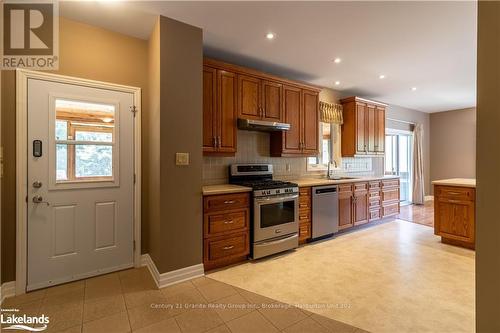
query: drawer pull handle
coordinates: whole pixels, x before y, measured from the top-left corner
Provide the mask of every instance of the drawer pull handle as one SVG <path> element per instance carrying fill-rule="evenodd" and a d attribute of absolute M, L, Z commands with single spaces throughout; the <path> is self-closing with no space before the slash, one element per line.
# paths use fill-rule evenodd
<path fill-rule="evenodd" d="M 449 199 L 448 201 L 447 199 L 447 202 L 454 203 L 458 203 L 462 202 L 458 200 L 453 200 Z"/>
<path fill-rule="evenodd" d="M 224 204 L 233 204 L 237 201 L 233 200 L 228 200 L 224 201 Z"/>
<path fill-rule="evenodd" d="M 234 220 L 230 219 L 232 220 L 228 220 L 224 221 L 224 224 L 230 224 L 234 223 Z"/>
<path fill-rule="evenodd" d="M 308 206 L 308 204 L 299 204 L 299 207 L 302 208 L 307 208 Z"/>
<path fill-rule="evenodd" d="M 223 250 L 230 250 L 234 248 L 234 245 L 230 245 L 232 246 L 227 246 L 223 247 Z"/>
<path fill-rule="evenodd" d="M 307 215 L 303 215 L 298 217 L 300 218 L 298 219 L 303 220 L 308 218 L 308 216 Z"/>
<path fill-rule="evenodd" d="M 453 195 L 458 195 L 462 193 L 456 192 L 451 191 L 449 192 L 448 193 L 448 194 Z"/>

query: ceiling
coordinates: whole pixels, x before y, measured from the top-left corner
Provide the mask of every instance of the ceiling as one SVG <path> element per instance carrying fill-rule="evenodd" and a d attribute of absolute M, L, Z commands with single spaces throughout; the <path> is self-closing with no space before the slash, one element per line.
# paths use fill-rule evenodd
<path fill-rule="evenodd" d="M 344 95 L 355 95 L 426 112 L 434 112 L 471 107 L 476 105 L 476 26 L 477 2 L 379 2 L 375 1 L 361 2 L 192 2 L 142 1 L 134 2 L 107 1 L 61 2 L 61 14 L 66 17 L 147 40 L 153 27 L 156 15 L 160 14 L 204 29 L 205 54 L 228 61 L 338 90 Z M 277 34 L 273 40 L 265 39 L 268 32 Z M 338 56 L 342 61 L 337 64 L 333 61 Z M 384 80 L 378 77 L 385 74 Z"/>

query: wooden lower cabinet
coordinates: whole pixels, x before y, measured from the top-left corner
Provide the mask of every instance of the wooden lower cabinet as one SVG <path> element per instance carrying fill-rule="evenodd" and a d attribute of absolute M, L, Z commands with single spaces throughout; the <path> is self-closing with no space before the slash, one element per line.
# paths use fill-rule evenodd
<path fill-rule="evenodd" d="M 475 189 L 471 188 L 450 186 L 435 185 L 434 188 L 434 222 L 435 234 L 442 237 L 442 242 L 474 249 L 475 245 Z"/>
<path fill-rule="evenodd" d="M 367 182 L 345 183 L 339 185 L 339 231 L 391 216 L 399 214 L 400 207 L 399 202 L 399 179 L 387 179 Z"/>
<path fill-rule="evenodd" d="M 347 229 L 354 225 L 353 218 L 352 206 L 353 202 L 353 184 L 340 184 L 339 187 L 339 194 L 338 198 L 339 204 L 339 230 Z"/>
<path fill-rule="evenodd" d="M 312 196 L 311 187 L 301 187 L 299 190 L 299 243 L 302 244 L 308 241 L 312 236 Z"/>
<path fill-rule="evenodd" d="M 367 223 L 369 221 L 369 217 L 368 190 L 368 183 L 354 183 L 354 190 L 353 195 L 354 199 L 353 204 L 353 225 L 359 225 Z"/>
<path fill-rule="evenodd" d="M 213 195 L 203 197 L 203 228 L 204 246 L 203 257 L 205 270 L 209 270 L 245 260 L 250 252 L 250 193 L 235 193 L 237 194 Z"/>

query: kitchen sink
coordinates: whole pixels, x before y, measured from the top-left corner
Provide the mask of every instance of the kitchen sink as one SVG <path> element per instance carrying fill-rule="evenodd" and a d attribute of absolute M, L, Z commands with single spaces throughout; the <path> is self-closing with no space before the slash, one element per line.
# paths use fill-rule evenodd
<path fill-rule="evenodd" d="M 358 179 L 355 177 L 331 177 L 328 179 L 333 180 L 345 180 Z"/>

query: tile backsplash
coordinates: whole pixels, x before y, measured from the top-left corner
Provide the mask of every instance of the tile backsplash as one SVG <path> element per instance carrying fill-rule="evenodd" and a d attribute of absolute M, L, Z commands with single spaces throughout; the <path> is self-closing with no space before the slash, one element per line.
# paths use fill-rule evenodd
<path fill-rule="evenodd" d="M 233 157 L 224 157 L 204 156 L 203 161 L 203 184 L 206 185 L 228 183 L 228 165 L 236 163 L 268 163 L 273 164 L 274 170 L 274 177 L 280 179 L 289 179 L 301 177 L 315 177 L 324 176 L 327 172 L 307 172 L 307 159 L 303 157 L 294 157 L 290 158 L 278 157 L 270 157 L 269 148 L 269 143 L 270 137 L 270 133 L 238 130 L 237 137 L 237 154 Z M 333 174 L 353 176 L 370 176 L 383 174 L 383 158 L 369 158 L 342 158 L 342 167 L 333 171 Z"/>

